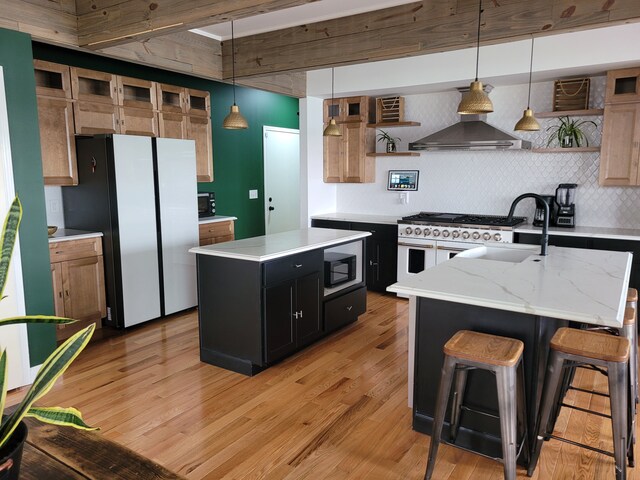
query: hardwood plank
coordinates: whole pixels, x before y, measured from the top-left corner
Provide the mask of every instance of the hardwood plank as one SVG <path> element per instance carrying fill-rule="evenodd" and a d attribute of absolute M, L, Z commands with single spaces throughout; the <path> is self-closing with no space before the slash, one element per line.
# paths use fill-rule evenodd
<path fill-rule="evenodd" d="M 411 430 L 412 412 L 406 405 L 408 301 L 388 295 L 369 293 L 367 311 L 357 322 L 255 376 L 247 377 L 199 362 L 197 319 L 194 310 L 150 323 L 89 345 L 45 398 L 41 404 L 74 405 L 82 411 L 87 422 L 101 427 L 100 434 L 190 479 L 266 478 L 271 479 L 376 479 L 421 478 L 424 474 L 430 437 Z M 554 440 L 544 443 L 540 460 L 532 479 L 611 478 L 614 466 L 610 458 L 574 448 Z M 449 480 L 497 480 L 502 478 L 502 464 L 443 444 L 439 453 L 434 478 Z M 561 412 L 554 433 L 609 449 L 612 443 L 609 422 L 564 408 Z M 607 412 L 607 400 L 570 390 L 566 402 Z M 605 377 L 578 368 L 575 385 L 606 390 Z M 16 402 L 25 390 L 9 394 L 9 405 Z M 637 469 L 628 469 L 630 479 L 637 478 Z M 524 469 L 518 467 L 518 477 L 525 477 Z"/>

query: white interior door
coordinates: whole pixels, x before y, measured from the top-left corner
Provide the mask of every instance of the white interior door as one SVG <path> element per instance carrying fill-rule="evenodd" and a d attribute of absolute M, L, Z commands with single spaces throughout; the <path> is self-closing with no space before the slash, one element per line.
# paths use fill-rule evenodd
<path fill-rule="evenodd" d="M 164 296 L 164 314 L 168 315 L 197 305 L 196 272 L 195 255 L 187 252 L 191 248 L 199 245 L 195 143 L 191 140 L 157 138 L 158 187 L 160 210 Z"/>
<path fill-rule="evenodd" d="M 128 327 L 160 316 L 160 294 L 154 176 L 151 138 L 142 136 L 114 135 L 113 137 L 118 216 L 119 242 L 120 246 L 124 319 L 124 326 Z"/>
<path fill-rule="evenodd" d="M 300 149 L 299 130 L 264 126 L 263 131 L 265 199 L 265 229 L 267 234 L 271 234 L 300 228 Z"/>
<path fill-rule="evenodd" d="M 1 327 L 0 342 L 0 348 L 7 350 L 8 374 L 8 389 L 14 389 L 31 383 L 26 325 L 10 325 Z M 0 66 L 0 230 L 4 223 L 4 219 L 14 198 L 15 194 L 7 114 L 2 66 Z M 0 303 L 0 318 L 25 314 L 25 310 L 20 250 L 19 244 L 16 244 L 13 255 L 4 293 L 6 297 Z"/>

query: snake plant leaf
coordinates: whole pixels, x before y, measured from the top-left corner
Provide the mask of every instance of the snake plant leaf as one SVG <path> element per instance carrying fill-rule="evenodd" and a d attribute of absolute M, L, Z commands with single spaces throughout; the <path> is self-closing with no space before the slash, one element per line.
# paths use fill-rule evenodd
<path fill-rule="evenodd" d="M 0 326 L 13 324 L 34 323 L 59 324 L 67 324 L 76 322 L 76 320 L 70 318 L 53 316 L 41 315 L 32 315 L 28 316 L 9 317 L 0 319 Z"/>
<path fill-rule="evenodd" d="M 0 353 L 0 419 L 3 413 L 6 400 L 7 388 L 8 370 L 6 350 L 4 348 Z"/>
<path fill-rule="evenodd" d="M 47 358 L 38 372 L 34 381 L 23 400 L 18 407 L 0 427 L 0 449 L 6 443 L 22 419 L 33 405 L 33 403 L 44 395 L 50 390 L 55 382 L 65 371 L 68 367 L 84 348 L 87 344 L 95 328 L 95 324 L 92 324 L 73 335 L 62 344 Z"/>
<path fill-rule="evenodd" d="M 72 407 L 32 407 L 27 412 L 25 416 L 28 417 L 32 417 L 43 422 L 56 425 L 69 426 L 79 429 L 86 430 L 98 430 L 98 428 L 87 425 L 83 420 L 81 412 Z"/>
<path fill-rule="evenodd" d="M 19 200 L 16 196 L 5 219 L 0 242 L 0 297 L 3 297 L 5 287 L 8 275 L 9 267 L 22 215 L 22 208 Z"/>

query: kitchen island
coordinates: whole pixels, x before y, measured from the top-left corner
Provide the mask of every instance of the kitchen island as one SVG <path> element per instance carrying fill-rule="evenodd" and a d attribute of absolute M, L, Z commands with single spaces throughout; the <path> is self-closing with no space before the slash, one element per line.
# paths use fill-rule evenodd
<path fill-rule="evenodd" d="M 631 253 L 551 247 L 545 257 L 538 255 L 540 246 L 513 245 L 508 247 L 481 247 L 466 251 L 450 260 L 393 285 L 387 290 L 410 296 L 409 346 L 410 404 L 413 408 L 413 428 L 421 432 L 431 433 L 436 396 L 443 362 L 442 346 L 458 330 L 466 329 L 520 339 L 526 344 L 523 357 L 528 414 L 527 418 L 529 435 L 534 431 L 534 424 L 539 407 L 550 339 L 558 328 L 573 322 L 615 327 L 622 327 L 631 263 Z M 494 457 L 501 456 L 498 421 L 493 418 L 464 411 L 462 415 L 460 432 L 455 444 Z M 487 371 L 471 371 L 464 401 L 474 408 L 497 415 L 497 398 L 494 378 Z M 450 440 L 443 434 L 443 441 Z"/>
<path fill-rule="evenodd" d="M 200 348 L 201 361 L 247 375 L 253 375 L 337 329 L 356 320 L 366 309 L 365 265 L 364 258 L 365 251 L 364 240 L 371 233 L 328 229 L 310 228 L 256 237 L 190 249 L 197 257 Z M 327 285 L 325 258 L 328 253 L 350 258 L 353 262 L 344 280 L 338 284 Z"/>

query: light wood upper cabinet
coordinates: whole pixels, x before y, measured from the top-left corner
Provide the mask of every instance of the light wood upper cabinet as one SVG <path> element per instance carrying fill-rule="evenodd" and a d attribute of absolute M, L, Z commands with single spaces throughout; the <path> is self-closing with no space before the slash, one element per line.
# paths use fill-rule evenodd
<path fill-rule="evenodd" d="M 162 84 L 158 83 L 156 88 L 157 94 L 157 106 L 159 111 L 167 113 L 179 113 L 184 114 L 187 110 L 187 94 L 185 88 L 166 84 Z"/>
<path fill-rule="evenodd" d="M 120 133 L 119 116 L 118 107 L 109 103 L 82 101 L 77 101 L 74 105 L 74 112 L 75 130 L 76 134 L 107 134 Z"/>
<path fill-rule="evenodd" d="M 197 182 L 209 182 L 213 181 L 213 161 L 212 140 L 211 121 L 209 117 L 205 117 L 189 115 L 187 118 L 187 138 L 195 140 Z"/>
<path fill-rule="evenodd" d="M 629 68 L 617 70 L 607 72 L 607 83 L 605 95 L 605 103 L 609 104 L 616 103 L 640 102 L 640 68 Z"/>
<path fill-rule="evenodd" d="M 186 113 L 192 116 L 197 116 L 210 117 L 210 93 L 206 91 L 202 91 L 193 89 L 186 89 L 186 98 L 187 100 L 186 105 L 187 111 Z"/>
<path fill-rule="evenodd" d="M 58 341 L 66 339 L 76 332 L 90 324 L 96 322 L 96 328 L 101 328 L 101 319 L 106 316 L 106 299 L 101 238 L 95 237 L 75 240 L 70 240 L 55 242 L 49 244 L 54 295 L 55 315 L 74 318 L 78 322 L 67 325 L 57 325 L 56 336 Z"/>
<path fill-rule="evenodd" d="M 158 137 L 158 117 L 157 112 L 149 109 L 137 108 L 119 107 L 119 112 L 118 116 L 119 124 L 119 133 L 126 134 Z"/>
<path fill-rule="evenodd" d="M 70 70 L 69 66 L 38 60 L 34 60 L 34 69 L 36 85 L 36 93 L 38 96 L 57 97 L 65 98 L 70 100 L 72 96 Z"/>
<path fill-rule="evenodd" d="M 78 185 L 78 180 L 74 131 L 73 102 L 63 97 L 47 97 L 38 95 L 37 100 L 41 147 L 41 153 L 44 181 L 45 185 Z"/>
<path fill-rule="evenodd" d="M 324 112 L 323 119 L 325 123 L 329 123 L 330 119 L 334 118 L 336 122 L 365 122 L 374 121 L 373 115 L 375 111 L 375 107 L 374 100 L 366 96 L 358 96 L 354 97 L 348 97 L 325 100 L 324 105 Z"/>
<path fill-rule="evenodd" d="M 638 178 L 638 166 L 640 159 L 640 102 L 633 103 L 605 105 L 603 130 L 601 150 L 599 183 L 604 186 L 625 186 L 640 185 L 640 178 Z"/>
<path fill-rule="evenodd" d="M 118 106 L 128 107 L 140 109 L 157 110 L 157 103 L 156 82 L 141 79 L 117 76 L 116 79 L 118 90 Z"/>
<path fill-rule="evenodd" d="M 187 128 L 188 130 L 187 120 L 187 116 L 179 113 L 172 113 L 158 112 L 158 116 L 159 136 L 163 138 L 167 138 L 184 139 L 188 138 Z"/>
<path fill-rule="evenodd" d="M 118 105 L 117 84 L 117 80 L 116 76 L 108 73 L 85 69 L 75 67 L 71 67 L 71 76 L 73 96 L 76 100 L 97 103 L 104 103 L 114 105 Z"/>

